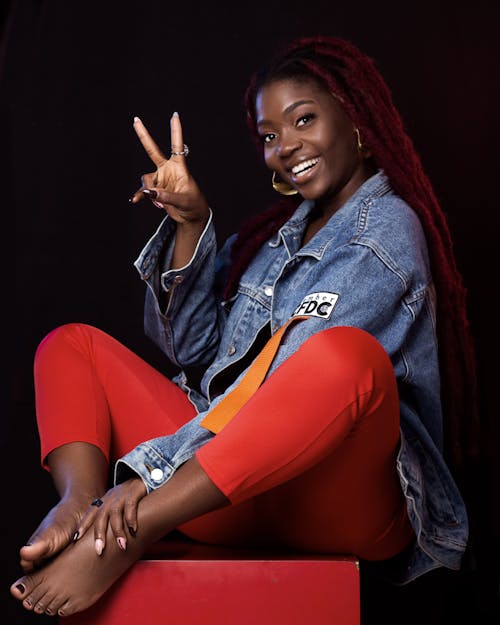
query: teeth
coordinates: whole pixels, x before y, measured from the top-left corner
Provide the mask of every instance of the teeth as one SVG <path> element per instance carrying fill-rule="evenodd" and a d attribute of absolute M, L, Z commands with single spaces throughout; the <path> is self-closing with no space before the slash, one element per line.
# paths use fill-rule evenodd
<path fill-rule="evenodd" d="M 313 158 L 315 159 L 310 159 L 299 164 L 292 168 L 292 172 L 294 175 L 298 175 L 315 165 L 318 161 L 319 163 L 319 158 Z"/>

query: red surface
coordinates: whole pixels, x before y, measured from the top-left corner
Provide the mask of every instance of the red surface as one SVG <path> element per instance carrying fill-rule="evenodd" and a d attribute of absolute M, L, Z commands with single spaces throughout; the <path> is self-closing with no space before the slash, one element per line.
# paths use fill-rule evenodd
<path fill-rule="evenodd" d="M 151 559 L 142 559 L 94 606 L 87 611 L 60 620 L 61 625 L 158 625 L 176 623 L 184 625 L 360 625 L 358 562 L 354 557 L 259 553 L 255 552 L 165 542 L 149 555 Z"/>

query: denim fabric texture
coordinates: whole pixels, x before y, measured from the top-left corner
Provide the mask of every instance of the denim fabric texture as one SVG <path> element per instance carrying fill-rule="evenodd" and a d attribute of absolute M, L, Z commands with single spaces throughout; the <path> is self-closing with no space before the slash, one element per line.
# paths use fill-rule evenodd
<path fill-rule="evenodd" d="M 117 462 L 114 472 L 117 483 L 133 472 L 141 476 L 149 491 L 160 486 L 213 435 L 198 423 L 238 382 L 243 372 L 222 395 L 213 396 L 214 380 L 249 351 L 260 330 L 269 324 L 273 333 L 294 314 L 312 313 L 307 322 L 294 325 L 284 337 L 268 376 L 312 334 L 333 326 L 355 326 L 370 332 L 382 345 L 392 360 L 399 388 L 401 412 L 401 443 L 396 466 L 417 540 L 412 548 L 387 574 L 397 583 L 405 583 L 438 566 L 459 569 L 468 538 L 468 520 L 464 501 L 442 456 L 442 419 L 435 324 L 435 297 L 425 239 L 418 216 L 391 188 L 385 174 L 381 170 L 364 183 L 305 246 L 299 247 L 313 203 L 305 200 L 275 236 L 263 245 L 240 280 L 237 295 L 229 301 L 221 301 L 217 277 L 227 263 L 233 235 L 218 252 L 212 214 L 190 263 L 181 269 L 169 270 L 176 224 L 167 216 L 134 263 L 146 286 L 145 332 L 181 370 L 174 380 L 188 395 L 200 414 L 174 434 L 142 443 Z M 196 365 L 206 367 L 199 390 L 189 388 L 183 368 Z M 159 310 L 159 290 L 170 292 L 167 310 Z"/>

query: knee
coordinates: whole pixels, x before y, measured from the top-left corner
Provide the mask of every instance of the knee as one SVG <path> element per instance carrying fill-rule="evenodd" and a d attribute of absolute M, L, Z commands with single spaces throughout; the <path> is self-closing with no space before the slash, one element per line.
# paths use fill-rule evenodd
<path fill-rule="evenodd" d="M 46 353 L 58 348 L 61 344 L 65 344 L 74 340 L 88 333 L 92 328 L 92 326 L 80 323 L 68 323 L 59 326 L 50 331 L 40 342 L 35 353 L 35 362 L 39 361 Z"/>
<path fill-rule="evenodd" d="M 322 366 L 330 368 L 337 373 L 341 372 L 348 377 L 359 377 L 364 375 L 369 371 L 372 376 L 375 371 L 379 374 L 394 376 L 392 363 L 387 353 L 378 340 L 366 331 L 359 328 L 347 326 L 338 326 L 321 331 L 311 336 L 302 346 L 306 358 L 311 358 Z"/>

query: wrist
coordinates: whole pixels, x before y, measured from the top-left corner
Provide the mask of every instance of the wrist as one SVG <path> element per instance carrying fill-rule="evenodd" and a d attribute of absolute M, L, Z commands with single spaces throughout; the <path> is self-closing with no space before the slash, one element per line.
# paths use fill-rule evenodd
<path fill-rule="evenodd" d="M 189 219 L 185 219 L 177 222 L 177 230 L 188 233 L 195 232 L 199 232 L 203 230 L 208 222 L 211 214 L 209 209 L 205 210 L 207 211 L 195 217 L 190 214 Z"/>

